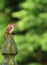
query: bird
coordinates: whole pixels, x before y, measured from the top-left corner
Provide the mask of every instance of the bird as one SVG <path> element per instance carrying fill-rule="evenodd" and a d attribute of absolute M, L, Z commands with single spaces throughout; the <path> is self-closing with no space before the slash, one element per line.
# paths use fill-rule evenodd
<path fill-rule="evenodd" d="M 5 33 L 10 34 L 12 34 L 14 30 L 14 25 L 12 24 L 10 24 L 6 27 L 5 32 Z"/>

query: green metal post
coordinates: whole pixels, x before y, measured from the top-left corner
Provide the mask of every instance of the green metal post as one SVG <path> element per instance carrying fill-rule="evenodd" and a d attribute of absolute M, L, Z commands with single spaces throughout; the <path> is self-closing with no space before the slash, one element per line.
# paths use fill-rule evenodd
<path fill-rule="evenodd" d="M 4 56 L 4 60 L 1 65 L 17 65 L 17 64 L 14 59 L 15 59 L 15 56 L 18 52 L 16 44 L 11 34 L 7 36 L 6 40 L 3 45 L 2 48 L 2 55 Z"/>

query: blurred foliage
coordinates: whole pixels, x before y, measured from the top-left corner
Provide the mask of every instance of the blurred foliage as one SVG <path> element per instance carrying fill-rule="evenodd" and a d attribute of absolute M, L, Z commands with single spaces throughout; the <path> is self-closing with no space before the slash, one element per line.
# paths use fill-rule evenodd
<path fill-rule="evenodd" d="M 15 59 L 16 59 L 16 61 L 20 64 L 18 65 L 44 65 L 42 64 L 47 62 L 45 59 L 47 59 L 47 0 L 42 0 L 44 1 L 40 0 L 26 0 L 23 2 L 19 2 L 21 3 L 17 2 L 18 4 L 17 8 L 16 5 L 16 4 L 12 7 L 16 6 L 15 7 L 20 10 L 17 11 L 12 11 L 14 10 L 10 7 L 9 9 L 9 7 L 5 7 L 5 6 L 8 1 L 6 0 L 7 1 L 1 0 L 0 1 L 5 4 L 2 5 L 1 3 L 0 8 L 0 49 L 4 41 L 4 37 L 2 36 L 4 36 L 4 32 L 5 28 L 9 23 L 14 22 L 15 23 L 15 27 L 14 31 L 13 36 L 16 42 L 18 48 L 18 52 L 19 52 Z M 17 18 L 18 20 L 19 21 L 16 20 Z M 20 1 L 22 0 L 18 0 Z M 14 1 L 15 3 L 15 0 Z M 33 64 L 32 63 L 33 61 Z M 39 64 L 36 64 L 37 63 Z"/>

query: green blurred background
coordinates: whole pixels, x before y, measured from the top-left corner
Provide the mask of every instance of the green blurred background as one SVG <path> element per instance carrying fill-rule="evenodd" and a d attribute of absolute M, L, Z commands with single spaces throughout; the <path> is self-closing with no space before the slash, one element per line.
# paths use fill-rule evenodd
<path fill-rule="evenodd" d="M 4 36 L 4 34 L 6 26 L 10 23 L 15 23 L 15 25 L 13 35 L 14 38 L 18 48 L 18 53 L 16 57 L 15 58 L 16 62 L 17 60 L 18 65 L 47 65 L 47 0 L 0 0 L 0 62 L 4 61 L 3 60 L 3 57 L 1 53 L 1 48 L 5 40 L 4 39 L 5 34 Z"/>

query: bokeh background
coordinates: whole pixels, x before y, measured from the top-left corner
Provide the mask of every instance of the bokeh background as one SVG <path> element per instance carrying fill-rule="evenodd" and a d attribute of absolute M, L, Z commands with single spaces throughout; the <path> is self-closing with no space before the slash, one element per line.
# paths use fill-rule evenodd
<path fill-rule="evenodd" d="M 10 23 L 15 23 L 14 31 L 12 35 L 13 35 L 13 39 L 14 38 L 18 48 L 18 53 L 16 57 L 15 58 L 15 59 L 18 64 L 19 65 L 47 65 L 47 0 L 0 0 L 0 62 L 4 61 L 3 60 L 3 57 L 1 53 L 1 48 L 5 40 L 4 41 L 5 32 L 4 34 L 6 26 Z"/>

